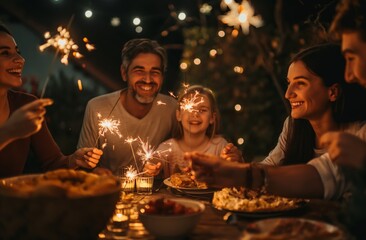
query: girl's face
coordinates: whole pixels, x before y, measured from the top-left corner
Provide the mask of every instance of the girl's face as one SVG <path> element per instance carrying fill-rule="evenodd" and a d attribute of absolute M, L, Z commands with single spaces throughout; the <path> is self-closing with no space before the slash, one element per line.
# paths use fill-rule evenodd
<path fill-rule="evenodd" d="M 0 88 L 5 88 L 20 87 L 22 83 L 21 75 L 25 61 L 23 57 L 20 54 L 15 41 L 12 36 L 4 32 L 0 32 Z"/>
<path fill-rule="evenodd" d="M 327 113 L 331 113 L 331 102 L 337 100 L 338 88 L 334 85 L 330 87 L 326 87 L 323 83 L 322 79 L 310 72 L 302 61 L 296 61 L 291 64 L 289 68 L 287 77 L 288 85 L 285 97 L 289 100 L 291 107 L 291 116 L 295 119 L 317 120 L 322 118 Z"/>
<path fill-rule="evenodd" d="M 181 109 L 177 110 L 176 113 L 177 120 L 181 122 L 183 129 L 184 134 L 205 134 L 209 125 L 214 123 L 215 115 L 212 111 L 211 105 L 209 100 L 206 95 L 200 94 L 196 96 L 197 100 L 195 105 L 190 111 Z M 193 96 L 191 94 L 188 98 Z"/>

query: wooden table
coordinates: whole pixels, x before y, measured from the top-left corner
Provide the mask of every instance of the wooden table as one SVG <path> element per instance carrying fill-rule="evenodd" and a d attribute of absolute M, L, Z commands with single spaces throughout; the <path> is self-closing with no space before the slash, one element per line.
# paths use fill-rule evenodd
<path fill-rule="evenodd" d="M 243 229 L 250 223 L 261 219 L 250 217 L 235 216 L 238 221 L 234 222 L 226 221 L 224 219 L 226 212 L 220 211 L 212 207 L 211 200 L 209 195 L 201 195 L 195 196 L 183 194 L 171 189 L 165 189 L 163 188 L 149 196 L 147 196 L 142 200 L 148 200 L 152 197 L 182 197 L 194 199 L 202 201 L 205 205 L 206 208 L 198 225 L 193 232 L 187 239 L 197 240 L 216 239 L 240 239 Z M 336 202 L 321 200 L 311 200 L 304 208 L 279 216 L 282 217 L 297 217 L 323 221 L 335 225 L 345 232 L 347 231 L 338 220 L 338 215 L 340 211 L 340 204 Z M 146 231 L 138 220 L 138 216 L 132 217 L 131 218 L 129 233 L 125 238 L 121 238 L 105 237 L 100 239 L 156 239 Z"/>

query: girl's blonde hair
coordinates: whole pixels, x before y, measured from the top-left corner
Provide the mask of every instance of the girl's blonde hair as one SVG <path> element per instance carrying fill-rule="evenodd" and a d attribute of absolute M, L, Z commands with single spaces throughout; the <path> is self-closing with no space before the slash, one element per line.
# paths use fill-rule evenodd
<path fill-rule="evenodd" d="M 198 94 L 205 95 L 209 100 L 211 107 L 211 112 L 214 116 L 214 120 L 212 124 L 211 123 L 207 129 L 206 134 L 211 140 L 215 135 L 219 134 L 218 133 L 220 120 L 220 116 L 217 104 L 216 98 L 214 93 L 211 89 L 204 87 L 200 85 L 193 85 L 189 87 L 182 89 L 179 95 L 178 100 L 178 108 L 177 106 L 178 111 L 181 111 L 181 105 L 182 101 L 190 95 L 198 93 Z M 177 139 L 181 139 L 183 136 L 183 127 L 181 123 L 180 122 L 179 126 L 173 134 L 173 137 Z"/>

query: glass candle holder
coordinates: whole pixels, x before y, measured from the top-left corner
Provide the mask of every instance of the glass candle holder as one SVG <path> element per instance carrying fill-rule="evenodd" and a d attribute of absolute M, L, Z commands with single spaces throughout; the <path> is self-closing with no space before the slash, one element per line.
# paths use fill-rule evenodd
<path fill-rule="evenodd" d="M 121 185 L 121 190 L 127 193 L 131 193 L 135 191 L 135 179 L 131 179 L 126 177 L 120 177 Z"/>
<path fill-rule="evenodd" d="M 147 195 L 151 195 L 152 193 L 154 177 L 152 176 L 148 176 L 144 175 L 146 176 L 138 176 L 136 179 L 136 186 L 137 194 Z"/>

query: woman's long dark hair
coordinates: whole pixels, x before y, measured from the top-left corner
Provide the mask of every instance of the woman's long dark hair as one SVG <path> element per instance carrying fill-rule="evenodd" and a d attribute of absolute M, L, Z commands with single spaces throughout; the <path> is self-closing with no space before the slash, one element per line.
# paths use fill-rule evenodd
<path fill-rule="evenodd" d="M 335 121 L 340 125 L 352 122 L 366 120 L 366 115 L 365 107 L 366 101 L 366 90 L 357 84 L 347 84 L 344 79 L 345 61 L 342 55 L 340 45 L 328 43 L 311 47 L 304 50 L 295 55 L 290 62 L 291 63 L 299 61 L 303 62 L 308 70 L 322 79 L 323 83 L 327 88 L 335 84 L 339 84 L 341 92 L 336 101 L 332 103 L 332 110 Z M 288 132 L 285 151 L 284 165 L 289 165 L 293 164 L 306 163 L 314 157 L 315 140 L 316 138 L 315 133 L 309 121 L 304 119 L 294 119 L 289 116 L 288 128 Z"/>

